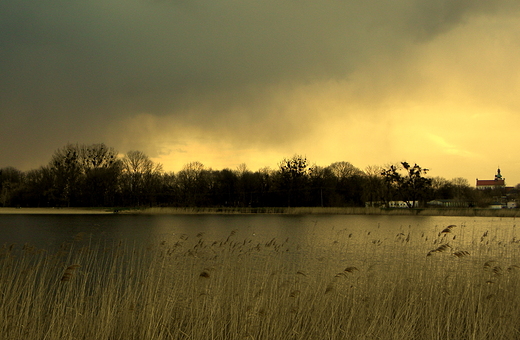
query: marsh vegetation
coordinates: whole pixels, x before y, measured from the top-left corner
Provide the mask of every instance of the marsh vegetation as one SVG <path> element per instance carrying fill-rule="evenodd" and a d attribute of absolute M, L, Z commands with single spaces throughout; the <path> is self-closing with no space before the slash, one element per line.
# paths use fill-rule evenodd
<path fill-rule="evenodd" d="M 426 207 L 431 200 L 434 206 L 469 207 L 485 208 L 498 202 L 504 204 L 518 199 L 520 187 L 507 189 L 502 185 L 477 190 L 467 179 L 457 177 L 450 180 L 437 176 L 431 178 L 429 170 L 414 163 L 402 162 L 394 164 L 368 166 L 363 171 L 347 161 L 334 162 L 326 166 L 317 165 L 301 154 L 283 158 L 275 168 L 265 167 L 255 171 L 249 170 L 245 164 L 241 164 L 235 169 L 226 168 L 217 170 L 196 161 L 185 164 L 178 172 L 165 172 L 161 164 L 153 162 L 147 155 L 140 151 L 130 151 L 123 155 L 103 143 L 87 145 L 70 143 L 55 151 L 47 165 L 25 172 L 9 166 L 0 168 L 0 207 L 49 208 L 109 207 L 114 209 L 144 207 L 249 209 L 278 209 L 284 207 L 358 208 L 368 206 L 392 206 L 391 201 L 402 201 L 410 208 Z"/>
<path fill-rule="evenodd" d="M 514 225 L 506 229 L 491 228 L 480 233 L 462 224 L 432 226 L 431 231 L 415 231 L 412 226 L 404 226 L 395 235 L 383 237 L 377 228 L 354 232 L 347 228 L 334 230 L 335 237 L 324 247 L 315 247 L 312 241 L 273 238 L 261 242 L 233 230 L 224 238 L 210 239 L 204 231 L 194 235 L 178 234 L 174 238 L 147 244 L 93 241 L 86 235 L 77 235 L 75 242 L 63 244 L 56 253 L 29 246 L 4 245 L 0 251 L 0 338 L 5 339 L 415 339 L 517 339 L 520 335 L 520 277 L 519 242 Z"/>

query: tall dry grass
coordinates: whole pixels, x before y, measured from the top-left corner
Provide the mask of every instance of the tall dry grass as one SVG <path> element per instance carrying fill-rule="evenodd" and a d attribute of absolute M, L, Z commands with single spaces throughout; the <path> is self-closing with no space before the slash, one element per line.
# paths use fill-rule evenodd
<path fill-rule="evenodd" d="M 118 213 L 135 214 L 308 214 L 333 214 L 356 215 L 403 215 L 440 216 L 470 216 L 493 217 L 515 217 L 520 216 L 520 209 L 496 209 L 474 208 L 428 208 L 424 209 L 420 208 L 414 209 L 399 208 L 383 209 L 375 207 L 223 207 L 219 208 L 207 207 L 185 207 L 181 208 L 167 207 L 154 207 L 150 208 L 142 208 L 117 210 Z"/>
<path fill-rule="evenodd" d="M 390 238 L 381 238 L 376 231 L 350 233 L 347 228 L 337 232 L 337 237 L 324 247 L 273 238 L 262 242 L 241 238 L 234 232 L 224 239 L 208 240 L 202 232 L 193 236 L 179 235 L 174 239 L 150 245 L 110 244 L 79 242 L 64 244 L 59 251 L 51 253 L 28 246 L 19 247 L 3 246 L 0 253 L 0 339 L 354 339 L 516 339 L 520 337 L 520 278 L 519 241 L 511 231 L 490 230 L 478 235 L 462 225 L 436 226 L 431 233 L 417 233 L 410 227 Z"/>

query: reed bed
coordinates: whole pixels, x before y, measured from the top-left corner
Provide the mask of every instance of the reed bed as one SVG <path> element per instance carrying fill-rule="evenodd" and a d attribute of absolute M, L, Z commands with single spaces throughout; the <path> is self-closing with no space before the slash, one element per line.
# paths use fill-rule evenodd
<path fill-rule="evenodd" d="M 354 215 L 410 215 L 433 216 L 470 216 L 493 217 L 516 217 L 520 216 L 520 209 L 496 209 L 474 208 L 416 208 L 412 209 L 402 208 L 394 208 L 386 209 L 375 207 L 222 207 L 218 208 L 208 207 L 184 207 L 180 208 L 168 207 L 154 207 L 150 208 L 132 208 L 118 209 L 113 212 L 128 214 L 279 214 L 308 215 L 331 214 Z"/>
<path fill-rule="evenodd" d="M 431 233 L 417 233 L 410 226 L 392 237 L 381 237 L 377 230 L 352 233 L 346 228 L 338 231 L 325 247 L 317 247 L 311 242 L 293 243 L 291 239 L 258 241 L 239 237 L 241 232 L 233 231 L 225 239 L 210 240 L 202 233 L 191 235 L 181 234 L 172 239 L 147 245 L 75 241 L 52 253 L 28 246 L 4 246 L 0 251 L 0 339 L 329 339 L 519 339 L 520 332 L 520 278 L 519 241 L 512 230 L 491 230 L 478 234 L 462 225 L 432 227 Z"/>

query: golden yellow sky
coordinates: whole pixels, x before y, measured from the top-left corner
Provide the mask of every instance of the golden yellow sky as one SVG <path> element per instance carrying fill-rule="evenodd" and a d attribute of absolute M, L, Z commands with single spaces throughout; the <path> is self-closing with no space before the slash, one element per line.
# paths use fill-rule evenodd
<path fill-rule="evenodd" d="M 151 134 L 144 133 L 143 138 L 152 138 L 151 145 L 160 146 L 159 153 L 154 159 L 164 164 L 165 168 L 176 172 L 187 162 L 198 161 L 213 169 L 233 168 L 245 162 L 252 171 L 267 166 L 275 168 L 280 160 L 296 153 L 306 155 L 310 161 L 322 166 L 338 161 L 348 161 L 362 169 L 370 165 L 383 165 L 404 160 L 417 163 L 430 169 L 430 175 L 448 178 L 465 177 L 473 184 L 476 178 L 492 178 L 499 165 L 509 185 L 520 183 L 520 166 L 517 137 L 520 124 L 518 91 L 520 79 L 516 66 L 520 64 L 519 34 L 520 24 L 516 17 L 492 19 L 480 16 L 425 43 L 410 42 L 404 49 L 402 57 L 392 60 L 384 60 L 384 56 L 374 56 L 354 72 L 346 79 L 309 82 L 304 84 L 277 84 L 263 91 L 265 107 L 257 108 L 259 117 L 240 114 L 249 107 L 232 107 L 212 129 L 198 129 L 196 123 L 189 127 L 176 125 L 176 119 L 170 116 L 158 117 L 145 114 L 133 117 L 127 121 L 136 134 L 146 126 Z M 187 114 L 205 115 L 197 112 L 198 107 L 192 107 Z M 212 111 L 210 106 L 200 108 L 201 111 Z"/>
<path fill-rule="evenodd" d="M 88 0 L 80 3 L 36 2 L 28 4 L 13 0 L 0 3 L 0 19 L 4 33 L 0 39 L 0 113 L 3 142 L 0 146 L 0 167 L 10 165 L 26 170 L 47 163 L 53 151 L 69 142 L 88 143 L 103 142 L 123 153 L 132 150 L 144 151 L 168 171 L 178 171 L 188 162 L 198 161 L 213 169 L 232 168 L 244 162 L 252 171 L 267 166 L 275 169 L 280 159 L 300 153 L 321 167 L 339 161 L 348 161 L 359 168 L 405 161 L 429 168 L 431 176 L 467 178 L 473 185 L 476 179 L 492 178 L 499 165 L 508 185 L 520 184 L 520 164 L 517 139 L 520 122 L 520 68 L 520 5 L 516 1 L 498 0 L 491 3 L 439 0 L 402 0 L 374 5 L 365 1 L 311 1 L 219 2 L 199 0 L 188 3 L 174 1 L 154 2 L 134 0 Z"/>

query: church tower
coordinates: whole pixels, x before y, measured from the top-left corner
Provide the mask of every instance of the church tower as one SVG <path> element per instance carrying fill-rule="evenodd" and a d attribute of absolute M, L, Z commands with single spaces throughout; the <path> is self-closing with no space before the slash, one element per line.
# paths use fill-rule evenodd
<path fill-rule="evenodd" d="M 494 180 L 480 180 L 477 178 L 476 184 L 476 188 L 479 189 L 491 189 L 505 187 L 505 178 L 503 178 L 501 172 L 500 168 L 498 168 Z"/>
<path fill-rule="evenodd" d="M 497 169 L 497 174 L 495 176 L 495 181 L 497 181 L 501 180 L 505 181 L 505 178 L 502 177 L 500 168 Z"/>

